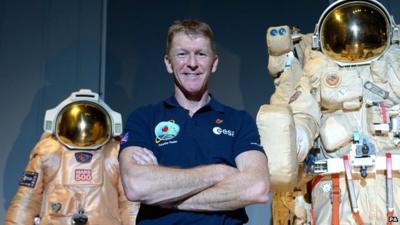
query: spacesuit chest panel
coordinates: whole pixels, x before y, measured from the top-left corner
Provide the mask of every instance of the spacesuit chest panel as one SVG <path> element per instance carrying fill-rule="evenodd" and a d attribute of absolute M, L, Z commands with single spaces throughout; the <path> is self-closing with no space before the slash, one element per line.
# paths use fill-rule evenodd
<path fill-rule="evenodd" d="M 63 176 L 62 181 L 64 185 L 80 185 L 78 186 L 87 185 L 100 185 L 103 183 L 104 157 L 102 149 L 97 151 L 64 151 L 64 155 L 62 165 L 64 173 Z"/>
<path fill-rule="evenodd" d="M 331 110 L 343 109 L 348 110 L 352 110 L 360 108 L 363 91 L 363 84 L 362 80 L 359 76 L 357 71 L 344 68 L 340 69 L 334 66 L 335 69 L 331 69 L 327 68 L 323 73 L 320 78 L 321 84 L 321 103 L 324 108 Z"/>
<path fill-rule="evenodd" d="M 343 113 L 342 111 L 338 111 L 332 114 L 323 115 L 322 120 L 321 118 L 320 136 L 322 143 L 321 143 L 326 151 L 329 152 L 335 151 L 340 148 L 348 144 L 352 139 L 353 131 L 358 127 L 351 123 L 354 122 L 354 118 L 350 115 L 354 113 Z"/>

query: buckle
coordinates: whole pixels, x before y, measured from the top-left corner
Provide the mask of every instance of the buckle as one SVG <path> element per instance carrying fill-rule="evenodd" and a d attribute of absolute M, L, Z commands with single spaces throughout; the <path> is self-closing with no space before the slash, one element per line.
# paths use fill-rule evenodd
<path fill-rule="evenodd" d="M 339 203 L 343 202 L 342 201 L 341 196 L 341 192 L 340 187 L 338 191 L 334 191 L 332 186 L 332 190 L 330 196 L 330 201 L 332 205 L 333 203 L 335 195 L 336 197 L 337 195 L 339 199 Z"/>

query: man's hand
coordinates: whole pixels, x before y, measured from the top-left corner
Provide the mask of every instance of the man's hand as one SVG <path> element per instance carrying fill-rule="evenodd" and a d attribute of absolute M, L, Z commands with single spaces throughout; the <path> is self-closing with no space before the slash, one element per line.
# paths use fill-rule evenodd
<path fill-rule="evenodd" d="M 267 157 L 262 152 L 256 151 L 247 151 L 238 155 L 235 160 L 238 167 L 238 172 L 227 177 L 219 183 L 204 190 L 180 202 L 176 203 L 176 207 L 181 210 L 198 211 L 210 211 L 233 210 L 257 203 L 264 203 L 268 201 L 269 183 L 269 174 L 267 161 Z"/>
<path fill-rule="evenodd" d="M 157 159 L 154 155 L 152 151 L 151 151 L 146 148 L 136 148 L 135 151 L 132 151 L 131 155 L 130 155 L 132 159 L 136 161 L 137 164 L 142 165 L 158 165 L 158 163 Z"/>

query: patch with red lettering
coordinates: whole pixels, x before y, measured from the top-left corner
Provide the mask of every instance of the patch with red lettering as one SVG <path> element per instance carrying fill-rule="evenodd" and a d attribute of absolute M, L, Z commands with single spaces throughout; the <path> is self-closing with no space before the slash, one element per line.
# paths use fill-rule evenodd
<path fill-rule="evenodd" d="M 75 172 L 75 180 L 78 181 L 91 181 L 92 179 L 92 173 L 91 169 L 76 169 Z"/>

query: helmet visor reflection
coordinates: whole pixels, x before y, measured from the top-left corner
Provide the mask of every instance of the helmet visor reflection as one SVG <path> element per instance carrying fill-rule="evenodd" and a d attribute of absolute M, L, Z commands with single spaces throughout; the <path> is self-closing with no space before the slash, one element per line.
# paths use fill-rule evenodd
<path fill-rule="evenodd" d="M 325 18 L 324 18 L 320 27 L 320 38 L 322 51 L 331 58 L 337 61 L 347 63 L 359 63 L 368 61 L 381 55 L 389 45 L 389 37 L 388 33 L 390 26 L 389 20 L 386 15 L 381 9 L 374 5 L 366 2 L 359 2 L 358 1 L 340 5 L 329 12 Z"/>
<path fill-rule="evenodd" d="M 111 121 L 105 110 L 98 105 L 88 102 L 74 102 L 74 103 L 67 105 L 59 114 L 56 121 L 56 135 L 60 142 L 71 148 L 80 148 L 98 146 L 104 145 L 111 137 Z"/>

